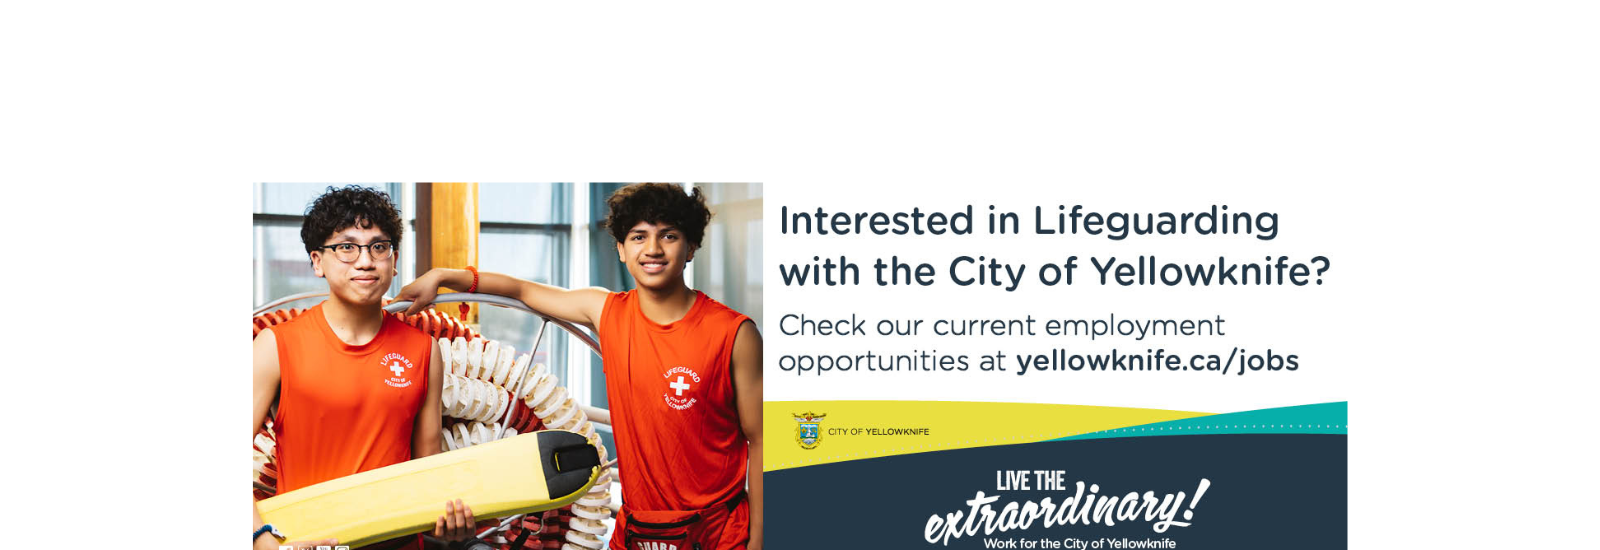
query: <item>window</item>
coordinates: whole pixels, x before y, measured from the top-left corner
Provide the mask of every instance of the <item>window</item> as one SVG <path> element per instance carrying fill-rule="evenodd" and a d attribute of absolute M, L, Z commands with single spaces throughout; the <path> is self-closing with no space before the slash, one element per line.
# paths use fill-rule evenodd
<path fill-rule="evenodd" d="M 572 204 L 572 183 L 507 184 L 483 183 L 479 185 L 479 268 L 484 271 L 502 273 L 526 280 L 563 287 L 569 287 Z M 480 310 L 479 324 L 485 337 L 514 345 L 519 353 L 532 351 L 542 320 L 535 316 L 518 310 L 489 306 Z M 590 353 L 587 347 L 571 341 L 560 328 L 551 326 L 546 333 L 544 344 L 535 356 L 534 362 L 547 364 L 566 386 L 575 382 L 567 370 L 569 349 Z"/>
<path fill-rule="evenodd" d="M 695 260 L 691 262 L 693 286 L 733 309 L 749 316 L 760 329 L 763 315 L 762 230 L 763 205 L 761 184 L 757 183 L 698 184 L 706 194 L 713 216 Z"/>
<path fill-rule="evenodd" d="M 626 183 L 590 183 L 589 203 L 586 207 L 589 215 L 587 220 L 590 252 L 589 257 L 590 285 L 604 288 L 616 292 L 624 292 L 634 288 L 633 281 L 624 264 L 618 261 L 616 246 L 617 242 L 608 229 L 602 225 L 609 212 L 607 201 L 611 194 L 629 184 Z"/>
<path fill-rule="evenodd" d="M 336 187 L 344 184 L 298 183 L 256 183 L 255 188 L 253 213 L 253 303 L 259 306 L 278 299 L 305 292 L 327 292 L 327 283 L 315 275 L 300 236 L 304 215 L 313 201 L 332 186 Z M 406 230 L 401 243 L 398 267 L 401 273 L 387 293 L 391 297 L 395 295 L 403 282 L 415 278 L 414 229 L 414 214 L 409 207 L 412 186 L 398 183 L 358 184 L 385 191 L 399 210 Z M 315 297 L 286 304 L 282 307 L 311 307 L 326 297 Z"/>

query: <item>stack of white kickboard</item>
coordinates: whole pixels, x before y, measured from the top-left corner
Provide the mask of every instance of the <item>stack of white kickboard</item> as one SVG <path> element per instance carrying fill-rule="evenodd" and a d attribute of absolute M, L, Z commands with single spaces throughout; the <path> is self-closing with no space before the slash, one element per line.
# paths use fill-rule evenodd
<path fill-rule="evenodd" d="M 521 400 L 547 429 L 566 430 L 582 434 L 597 447 L 602 465 L 608 460 L 606 450 L 592 422 L 558 379 L 542 362 L 530 365 L 532 354 L 518 354 L 514 346 L 480 338 L 469 341 L 459 336 L 453 340 L 438 339 L 441 360 L 448 367 L 441 393 L 444 416 L 462 420 L 443 432 L 443 446 L 446 452 L 516 435 L 516 430 L 503 427 L 510 419 L 515 400 Z M 605 468 L 591 490 L 572 505 L 571 531 L 566 534 L 567 546 L 575 550 L 600 550 L 609 526 L 604 521 L 610 518 L 612 468 Z"/>
<path fill-rule="evenodd" d="M 269 419 L 266 424 L 267 433 L 257 433 L 253 441 L 253 459 L 254 481 L 266 485 L 275 485 L 276 477 L 269 480 L 262 478 L 270 464 L 276 472 L 275 455 L 275 441 L 269 435 L 272 430 L 272 423 Z M 274 483 L 264 483 L 270 481 Z"/>
<path fill-rule="evenodd" d="M 442 362 L 448 367 L 441 391 L 441 398 L 444 416 L 464 420 L 442 434 L 444 450 L 453 450 L 500 439 L 502 426 L 499 421 L 512 403 L 511 392 L 505 389 L 508 380 L 518 380 L 529 367 L 531 354 L 516 355 L 515 347 L 481 339 L 469 341 L 457 336 L 453 342 L 442 338 L 438 341 Z M 504 435 L 516 435 L 514 431 Z"/>

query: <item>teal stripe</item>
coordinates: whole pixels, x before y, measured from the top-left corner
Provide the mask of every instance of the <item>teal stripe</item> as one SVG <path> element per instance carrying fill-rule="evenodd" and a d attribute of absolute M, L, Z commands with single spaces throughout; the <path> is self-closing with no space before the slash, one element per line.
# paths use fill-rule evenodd
<path fill-rule="evenodd" d="M 1347 435 L 1348 414 L 1348 402 L 1335 402 L 1219 414 L 1179 420 L 1161 422 L 1058 438 L 1051 441 L 1173 435 L 1235 434 L 1330 434 Z"/>

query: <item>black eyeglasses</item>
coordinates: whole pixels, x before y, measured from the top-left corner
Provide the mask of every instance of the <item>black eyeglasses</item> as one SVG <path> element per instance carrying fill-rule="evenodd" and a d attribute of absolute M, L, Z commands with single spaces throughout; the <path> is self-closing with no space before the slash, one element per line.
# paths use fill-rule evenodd
<path fill-rule="evenodd" d="M 367 249 L 373 261 L 383 261 L 388 259 L 393 255 L 394 246 L 392 241 L 379 241 L 366 245 L 360 245 L 352 243 L 341 243 L 320 246 L 319 249 L 332 249 L 335 257 L 339 260 L 346 263 L 353 263 L 359 258 L 361 249 Z"/>

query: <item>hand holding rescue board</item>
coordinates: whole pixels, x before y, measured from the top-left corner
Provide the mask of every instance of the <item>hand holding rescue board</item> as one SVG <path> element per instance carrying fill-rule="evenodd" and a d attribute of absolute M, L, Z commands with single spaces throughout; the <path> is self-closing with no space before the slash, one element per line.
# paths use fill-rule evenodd
<path fill-rule="evenodd" d="M 582 434 L 552 430 L 516 436 L 446 453 L 437 454 L 305 487 L 257 502 L 262 518 L 294 540 L 332 538 L 353 547 L 433 529 L 442 502 L 461 497 L 479 517 L 502 517 L 563 507 L 583 497 L 600 475 L 598 450 Z"/>

